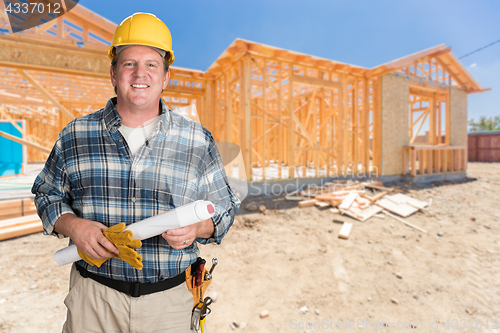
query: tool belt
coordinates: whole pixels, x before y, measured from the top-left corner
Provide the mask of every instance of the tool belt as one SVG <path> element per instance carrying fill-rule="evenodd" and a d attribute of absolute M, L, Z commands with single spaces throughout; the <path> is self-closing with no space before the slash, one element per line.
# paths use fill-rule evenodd
<path fill-rule="evenodd" d="M 137 283 L 129 282 L 107 278 L 90 272 L 78 264 L 75 264 L 78 271 L 83 278 L 90 278 L 95 281 L 120 292 L 124 293 L 133 297 L 140 297 L 141 295 L 145 295 L 167 290 L 182 284 L 185 280 L 184 272 L 174 277 L 154 283 Z"/>
<path fill-rule="evenodd" d="M 205 281 L 205 277 L 208 272 L 204 267 L 204 259 L 201 269 L 200 268 L 201 258 L 198 258 L 197 261 L 190 266 L 188 268 L 185 272 L 185 279 L 187 286 L 188 290 L 192 293 L 195 305 L 203 300 L 203 296 L 211 281 L 211 279 Z"/>
<path fill-rule="evenodd" d="M 190 329 L 198 332 L 205 333 L 206 317 L 211 311 L 208 307 L 213 301 L 210 297 L 202 298 L 212 279 L 212 275 L 214 268 L 218 262 L 215 257 L 212 261 L 212 266 L 209 272 L 205 268 L 205 260 L 199 257 L 186 271 L 186 283 L 189 291 L 192 293 L 194 301 L 194 306 L 191 318 L 191 324 Z"/>

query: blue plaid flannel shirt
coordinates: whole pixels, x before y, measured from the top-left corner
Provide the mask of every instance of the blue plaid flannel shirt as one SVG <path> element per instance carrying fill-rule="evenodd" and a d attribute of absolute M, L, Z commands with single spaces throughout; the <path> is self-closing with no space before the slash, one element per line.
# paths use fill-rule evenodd
<path fill-rule="evenodd" d="M 60 216 L 66 213 L 72 213 L 81 218 L 100 222 L 109 227 L 122 222 L 130 224 L 192 202 L 196 200 L 209 200 L 214 204 L 216 212 L 212 218 L 215 226 L 214 238 L 208 239 L 198 239 L 186 249 L 175 250 L 160 236 L 144 240 L 141 248 L 136 251 L 143 256 L 143 270 L 137 270 L 121 260 L 114 258 L 105 262 L 101 267 L 91 266 L 81 259 L 78 263 L 91 272 L 105 277 L 132 282 L 156 282 L 181 274 L 199 255 L 198 243 L 204 244 L 214 242 L 220 243 L 232 224 L 240 202 L 229 185 L 219 153 L 211 133 L 200 124 L 168 109 L 162 100 L 162 112 L 158 126 L 133 159 L 126 142 L 119 131 L 121 119 L 114 106 L 116 99 L 110 99 L 105 108 L 72 121 L 62 130 L 42 171 L 35 180 L 32 191 L 36 195 L 35 202 L 38 213 L 42 220 L 45 234 L 65 237 L 54 232 L 54 224 Z"/>

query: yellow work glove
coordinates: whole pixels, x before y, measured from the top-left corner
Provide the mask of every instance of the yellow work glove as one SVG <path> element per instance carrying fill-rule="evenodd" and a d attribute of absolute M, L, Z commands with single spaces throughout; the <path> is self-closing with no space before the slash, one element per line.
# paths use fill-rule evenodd
<path fill-rule="evenodd" d="M 125 223 L 121 223 L 113 226 L 103 231 L 103 235 L 115 245 L 119 249 L 119 254 L 114 256 L 126 262 L 133 267 L 141 271 L 143 266 L 142 261 L 142 256 L 134 250 L 142 247 L 142 242 L 139 240 L 132 240 L 133 234 L 130 230 L 123 231 L 125 228 Z M 93 259 L 88 256 L 78 248 L 78 253 L 81 258 L 92 266 L 100 267 L 109 258 L 99 259 Z"/>

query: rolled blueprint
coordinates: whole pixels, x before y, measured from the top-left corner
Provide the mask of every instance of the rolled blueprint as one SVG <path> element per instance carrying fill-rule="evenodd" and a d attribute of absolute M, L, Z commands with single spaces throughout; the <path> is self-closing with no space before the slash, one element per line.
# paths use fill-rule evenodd
<path fill-rule="evenodd" d="M 213 204 L 209 201 L 198 200 L 189 204 L 182 206 L 170 211 L 139 221 L 127 226 L 124 230 L 129 230 L 133 232 L 133 240 L 142 240 L 156 236 L 161 234 L 168 230 L 182 227 L 194 224 L 210 218 L 214 215 L 215 211 Z M 71 245 L 58 251 L 54 254 L 55 261 L 62 266 L 72 263 L 81 259 L 75 245 Z"/>

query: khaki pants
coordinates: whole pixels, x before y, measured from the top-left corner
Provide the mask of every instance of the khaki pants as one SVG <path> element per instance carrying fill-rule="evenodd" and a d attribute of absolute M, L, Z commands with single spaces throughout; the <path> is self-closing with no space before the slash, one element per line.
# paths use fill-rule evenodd
<path fill-rule="evenodd" d="M 70 278 L 70 290 L 64 301 L 67 308 L 67 318 L 63 328 L 63 333 L 89 333 L 94 332 L 105 333 L 118 332 L 137 333 L 170 332 L 174 333 L 195 332 L 190 330 L 190 323 L 193 306 L 193 295 L 188 291 L 186 283 L 165 291 L 137 297 L 132 297 L 105 286 L 89 278 L 83 278 L 73 265 Z"/>

